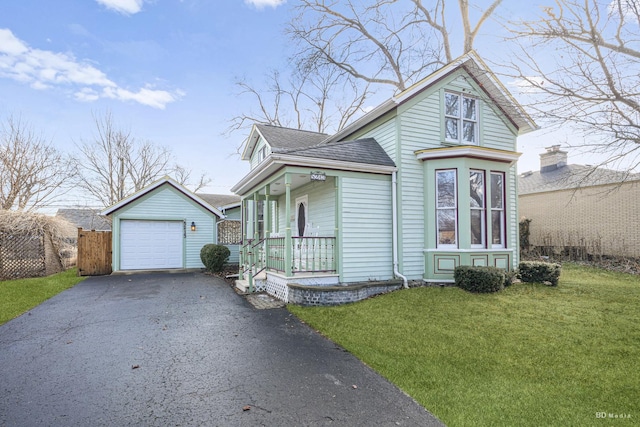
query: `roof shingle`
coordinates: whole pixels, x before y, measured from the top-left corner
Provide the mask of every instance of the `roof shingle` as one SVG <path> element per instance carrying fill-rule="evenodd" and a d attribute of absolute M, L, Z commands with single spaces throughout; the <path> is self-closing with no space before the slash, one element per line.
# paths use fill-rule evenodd
<path fill-rule="evenodd" d="M 539 171 L 520 174 L 518 178 L 518 189 L 520 195 L 563 190 L 575 189 L 594 186 L 610 184 L 619 184 L 623 182 L 640 180 L 640 174 L 635 174 L 627 172 L 581 165 L 576 165 L 573 164 L 560 167 L 555 170 L 542 173 Z"/>
<path fill-rule="evenodd" d="M 306 157 L 367 164 L 386 166 L 396 166 L 393 161 L 377 142 L 374 138 L 366 138 L 357 140 L 322 144 L 308 148 L 296 150 L 292 150 L 286 153 Z"/>
<path fill-rule="evenodd" d="M 256 127 L 266 140 L 271 147 L 273 152 L 279 152 L 309 147 L 318 144 L 327 138 L 327 134 L 309 131 L 280 127 L 264 124 L 257 124 Z"/>

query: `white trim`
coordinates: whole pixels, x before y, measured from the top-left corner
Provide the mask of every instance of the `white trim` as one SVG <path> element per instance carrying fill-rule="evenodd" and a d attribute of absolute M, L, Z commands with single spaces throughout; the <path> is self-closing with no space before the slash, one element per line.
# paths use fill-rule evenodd
<path fill-rule="evenodd" d="M 309 208 L 308 195 L 304 195 L 296 198 L 295 201 L 295 226 L 293 229 L 296 233 L 296 237 L 302 237 L 306 236 L 307 228 L 307 224 L 310 222 L 308 216 L 309 212 Z M 299 220 L 298 213 L 299 206 L 300 204 L 304 205 L 305 211 L 305 223 L 302 235 L 299 234 L 298 221 Z"/>
<path fill-rule="evenodd" d="M 457 146 L 439 148 L 416 151 L 415 154 L 418 160 L 431 160 L 458 157 L 469 157 L 495 161 L 506 162 L 512 165 L 516 162 L 521 155 L 521 153 L 510 151 L 467 145 Z"/>
<path fill-rule="evenodd" d="M 100 212 L 101 215 L 109 215 L 141 197 L 165 184 L 168 184 L 192 200 L 220 218 L 224 218 L 225 216 L 222 212 L 174 180 L 167 176 L 165 176 L 144 188 L 125 198 Z"/>
<path fill-rule="evenodd" d="M 491 253 L 498 253 L 502 252 L 506 253 L 508 252 L 515 253 L 515 248 L 483 248 L 471 249 L 439 248 L 426 248 L 428 249 L 423 249 L 423 253 L 437 252 L 450 253 L 458 252 L 469 253 L 480 253 L 484 252 Z"/>
<path fill-rule="evenodd" d="M 231 189 L 232 192 L 241 195 L 249 192 L 251 188 L 266 179 L 280 169 L 286 166 L 308 167 L 316 169 L 343 170 L 347 171 L 371 173 L 384 174 L 390 174 L 398 169 L 394 166 L 385 166 L 316 158 L 283 154 L 276 154 L 272 153 L 269 157 L 246 175 Z"/>

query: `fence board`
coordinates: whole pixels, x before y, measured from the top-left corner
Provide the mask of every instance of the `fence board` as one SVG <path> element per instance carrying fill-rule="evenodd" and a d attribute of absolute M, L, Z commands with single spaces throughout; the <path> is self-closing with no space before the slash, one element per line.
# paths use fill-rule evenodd
<path fill-rule="evenodd" d="M 78 244 L 77 267 L 79 276 L 86 276 L 107 275 L 112 272 L 112 231 L 91 231 L 78 228 Z"/>

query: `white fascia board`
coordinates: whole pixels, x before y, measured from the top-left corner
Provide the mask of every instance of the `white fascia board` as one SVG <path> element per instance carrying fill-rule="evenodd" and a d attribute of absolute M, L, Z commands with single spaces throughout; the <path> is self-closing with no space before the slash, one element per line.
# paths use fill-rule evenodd
<path fill-rule="evenodd" d="M 251 156 L 259 139 L 262 137 L 264 140 L 264 136 L 260 132 L 256 125 L 257 124 L 253 124 L 250 132 L 248 137 L 247 137 L 241 157 L 242 160 L 251 160 Z"/>
<path fill-rule="evenodd" d="M 169 184 L 177 190 L 207 210 L 219 217 L 223 218 L 224 214 L 219 210 L 174 180 L 166 176 L 162 178 L 111 206 L 99 213 L 102 215 L 109 215 L 127 205 L 165 184 Z"/>
<path fill-rule="evenodd" d="M 323 169 L 342 170 L 346 171 L 361 172 L 383 174 L 390 174 L 398 169 L 394 166 L 387 166 L 335 160 L 309 157 L 289 155 L 276 155 L 276 159 L 284 164 L 294 166 L 309 167 Z"/>
<path fill-rule="evenodd" d="M 382 174 L 390 174 L 398 169 L 394 166 L 385 166 L 333 160 L 291 155 L 283 154 L 272 154 L 267 159 L 239 181 L 236 185 L 231 188 L 232 193 L 240 195 L 259 184 L 280 169 L 286 166 L 309 167 L 309 168 L 338 170 Z"/>
<path fill-rule="evenodd" d="M 418 160 L 423 160 L 421 161 L 450 158 L 465 157 L 496 161 L 512 164 L 516 162 L 521 155 L 521 153 L 510 151 L 474 146 L 456 146 L 454 147 L 447 147 L 416 151 L 415 154 Z"/>

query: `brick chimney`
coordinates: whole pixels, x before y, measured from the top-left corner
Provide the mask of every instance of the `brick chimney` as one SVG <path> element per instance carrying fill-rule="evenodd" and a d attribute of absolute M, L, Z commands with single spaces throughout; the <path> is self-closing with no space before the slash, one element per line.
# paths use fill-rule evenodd
<path fill-rule="evenodd" d="M 550 172 L 558 169 L 562 167 L 567 165 L 567 152 L 560 150 L 560 145 L 554 145 L 550 147 L 545 147 L 546 151 L 545 153 L 540 154 L 540 173 Z"/>

